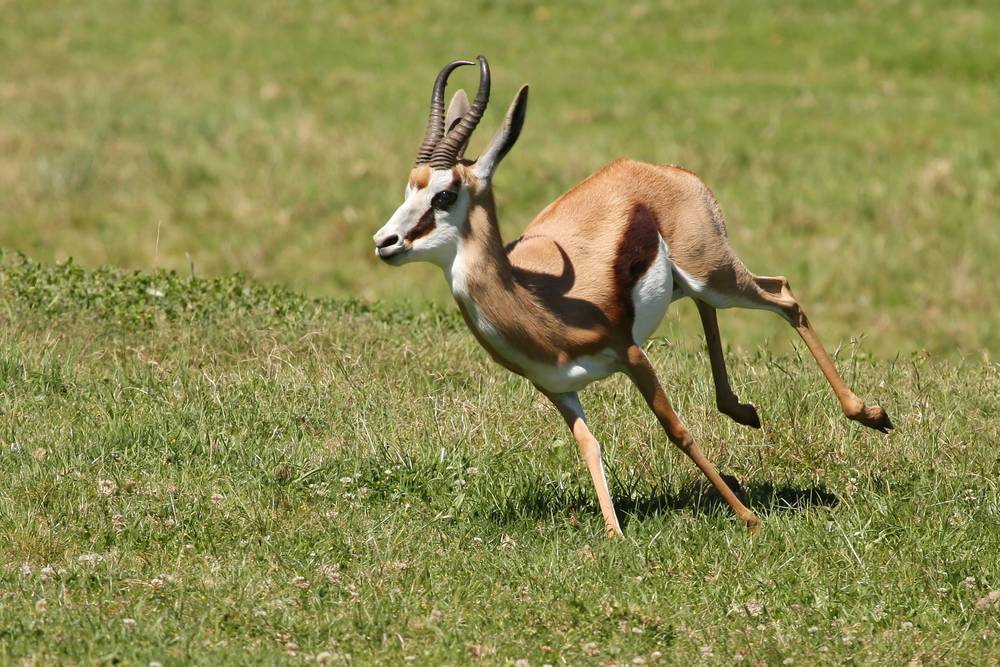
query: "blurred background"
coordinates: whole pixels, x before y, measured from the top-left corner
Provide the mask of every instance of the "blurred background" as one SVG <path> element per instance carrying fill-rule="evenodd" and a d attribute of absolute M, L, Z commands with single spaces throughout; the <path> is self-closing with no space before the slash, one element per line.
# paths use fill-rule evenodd
<path fill-rule="evenodd" d="M 528 119 L 519 143 L 498 173 L 496 188 L 504 235 L 511 240 L 546 203 L 616 156 L 680 164 L 700 174 L 722 202 L 734 247 L 753 272 L 786 275 L 831 348 L 863 335 L 860 350 L 885 357 L 925 350 L 933 354 L 995 358 L 1000 347 L 997 264 L 1000 252 L 998 141 L 1000 137 L 1000 9 L 988 2 L 717 3 L 683 2 L 313 2 L 0 0 L 0 245 L 37 259 L 213 275 L 237 271 L 314 295 L 446 303 L 450 298 L 436 269 L 422 265 L 393 270 L 375 261 L 370 238 L 397 206 L 426 121 L 430 84 L 444 62 L 486 53 L 494 69 L 493 102 L 469 151 L 471 156 L 488 140 L 519 83 L 532 84 Z M 790 345 L 794 334 L 771 314 L 735 312 L 722 315 L 723 338 L 734 349 Z M 682 301 L 673 308 L 662 333 L 701 345 L 696 309 Z M 474 90 L 476 73 L 470 67 L 456 74 L 455 83 Z"/>

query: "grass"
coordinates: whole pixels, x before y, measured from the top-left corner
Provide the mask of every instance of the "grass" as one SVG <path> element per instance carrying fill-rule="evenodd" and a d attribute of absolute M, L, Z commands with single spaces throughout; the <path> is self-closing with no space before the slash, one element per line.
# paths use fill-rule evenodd
<path fill-rule="evenodd" d="M 284 3 L 0 0 L 0 471 L 0 663 L 85 664 L 405 663 L 564 664 L 996 663 L 1000 652 L 1000 530 L 1000 366 L 998 166 L 998 12 L 988 3 L 597 3 Z M 722 328 L 735 388 L 761 411 L 763 430 L 744 429 L 716 413 L 699 326 L 690 304 L 677 303 L 649 350 L 660 375 L 711 460 L 737 479 L 764 529 L 752 537 L 728 514 L 687 460 L 672 448 L 632 387 L 620 377 L 596 385 L 583 396 L 605 457 L 627 540 L 607 542 L 588 476 L 558 415 L 523 381 L 491 364 L 466 330 L 433 268 L 386 269 L 372 258 L 370 236 L 394 210 L 423 128 L 430 83 L 441 63 L 481 52 L 491 56 L 495 88 L 483 133 L 489 135 L 518 83 L 532 83 L 530 113 L 521 141 L 498 173 L 497 192 L 507 239 L 554 197 L 615 156 L 683 164 L 705 176 L 727 212 L 732 243 L 753 271 L 787 275 L 857 394 L 887 407 L 898 429 L 886 437 L 844 420 L 822 378 L 787 326 L 767 313 L 724 314 Z"/>
<path fill-rule="evenodd" d="M 1000 646 L 999 610 L 975 605 L 1000 584 L 998 367 L 973 359 L 957 361 L 924 353 L 881 362 L 856 349 L 842 352 L 839 363 L 859 392 L 887 404 L 899 429 L 885 437 L 846 421 L 810 360 L 765 351 L 730 356 L 737 390 L 761 408 L 763 431 L 744 430 L 713 411 L 707 360 L 697 344 L 655 339 L 650 353 L 711 458 L 736 479 L 765 523 L 760 535 L 750 536 L 709 492 L 692 465 L 671 447 L 633 389 L 619 378 L 597 385 L 584 396 L 606 457 L 627 540 L 607 542 L 589 480 L 559 417 L 523 381 L 492 366 L 452 310 L 313 300 L 234 277 L 215 280 L 40 264 L 7 253 L 0 264 L 0 455 L 6 479 L 0 497 L 0 655 L 46 663 L 295 663 L 317 659 L 353 663 L 563 663 L 732 661 L 817 663 L 990 662 Z"/>

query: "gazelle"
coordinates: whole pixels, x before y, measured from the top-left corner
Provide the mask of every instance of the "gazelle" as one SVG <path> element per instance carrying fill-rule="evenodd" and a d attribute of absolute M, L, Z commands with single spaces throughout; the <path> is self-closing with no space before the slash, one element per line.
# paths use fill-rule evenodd
<path fill-rule="evenodd" d="M 737 307 L 771 310 L 784 317 L 800 334 L 835 393 L 846 416 L 883 433 L 894 426 L 883 408 L 866 405 L 843 381 L 784 278 L 752 275 L 729 247 L 722 211 L 710 190 L 696 175 L 680 167 L 619 160 L 607 165 L 546 207 L 528 226 L 521 237 L 505 247 L 500 236 L 492 188 L 493 173 L 520 135 L 526 113 L 528 86 L 521 86 L 496 134 L 477 160 L 463 159 L 464 151 L 486 108 L 490 93 L 490 71 L 486 58 L 479 55 L 480 86 L 471 107 L 463 90 L 456 93 L 445 116 L 444 91 L 451 71 L 474 62 L 457 60 L 443 67 L 433 86 L 428 126 L 406 186 L 404 202 L 374 237 L 377 257 L 392 266 L 420 260 L 440 265 L 469 329 L 496 362 L 531 381 L 557 408 L 574 435 L 594 483 L 609 535 L 622 535 L 603 469 L 599 444 L 589 429 L 577 392 L 592 382 L 620 371 L 629 375 L 674 444 L 690 457 L 740 519 L 755 530 L 759 520 L 737 497 L 705 456 L 671 405 L 642 346 L 657 327 L 671 302 L 685 296 L 695 299 L 705 332 L 718 409 L 739 423 L 756 428 L 761 425 L 754 406 L 741 402 L 728 383 L 715 309 Z"/>

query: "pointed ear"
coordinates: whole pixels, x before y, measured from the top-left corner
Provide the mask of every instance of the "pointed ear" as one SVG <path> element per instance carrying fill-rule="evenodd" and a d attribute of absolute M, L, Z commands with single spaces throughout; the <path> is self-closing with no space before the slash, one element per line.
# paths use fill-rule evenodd
<path fill-rule="evenodd" d="M 525 120 L 529 85 L 523 85 L 518 92 L 509 108 L 502 124 L 483 153 L 479 157 L 473 167 L 473 172 L 481 181 L 488 182 L 491 178 L 496 168 L 518 139 Z"/>
<path fill-rule="evenodd" d="M 460 89 L 453 95 L 446 114 L 444 126 L 445 130 L 445 135 L 459 122 L 468 110 L 470 105 L 464 89 Z M 463 156 L 464 152 L 468 145 L 468 140 L 460 148 L 456 154 L 459 159 Z"/>

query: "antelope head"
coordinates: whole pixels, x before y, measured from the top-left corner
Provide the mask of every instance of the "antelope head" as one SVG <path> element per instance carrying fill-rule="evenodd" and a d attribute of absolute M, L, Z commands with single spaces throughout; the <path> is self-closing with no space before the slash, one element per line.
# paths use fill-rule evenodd
<path fill-rule="evenodd" d="M 454 258 L 460 242 L 468 233 L 470 209 L 478 202 L 492 202 L 491 179 L 497 166 L 517 140 L 524 122 L 528 89 L 527 85 L 521 87 L 509 109 L 503 123 L 483 153 L 474 161 L 464 159 L 464 151 L 487 106 L 490 94 L 490 70 L 486 57 L 479 55 L 480 80 L 476 97 L 470 105 L 464 92 L 459 90 L 452 99 L 448 112 L 444 115 L 444 94 L 449 76 L 457 67 L 476 63 L 461 60 L 450 63 L 441 70 L 434 83 L 427 129 L 405 189 L 404 200 L 388 221 L 373 237 L 376 255 L 385 262 L 396 265 L 414 261 L 429 261 L 446 268 Z"/>

